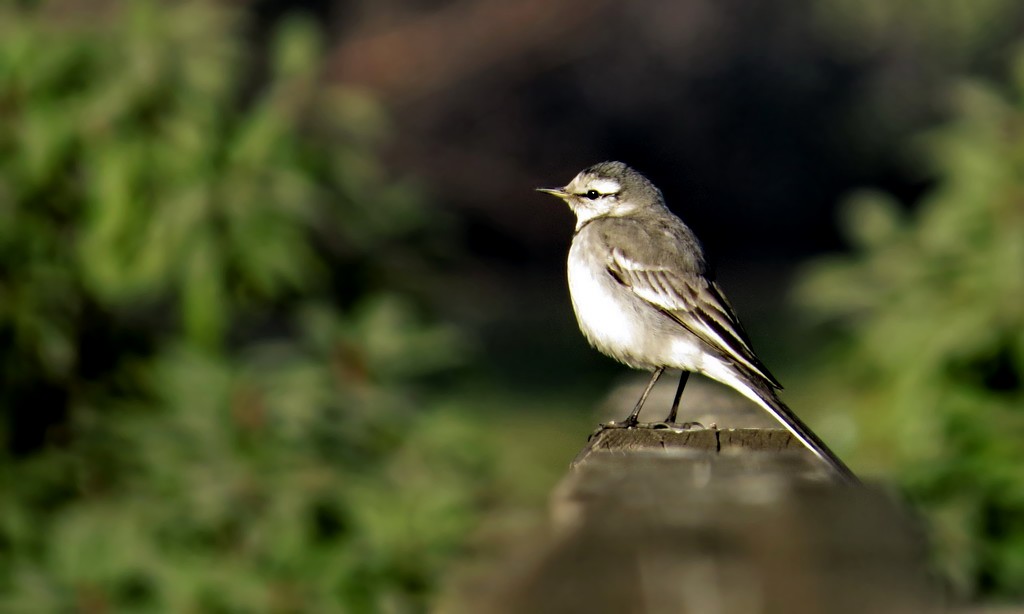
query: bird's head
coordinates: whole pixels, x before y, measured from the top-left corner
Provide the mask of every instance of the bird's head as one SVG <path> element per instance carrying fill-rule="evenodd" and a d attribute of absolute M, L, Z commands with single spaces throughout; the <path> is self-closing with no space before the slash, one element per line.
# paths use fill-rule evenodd
<path fill-rule="evenodd" d="M 649 209 L 664 208 L 664 201 L 660 191 L 645 177 L 622 162 L 601 162 L 582 171 L 566 186 L 559 188 L 538 188 L 539 191 L 553 195 L 565 201 L 577 217 L 577 229 L 591 219 L 601 217 L 626 217 Z"/>

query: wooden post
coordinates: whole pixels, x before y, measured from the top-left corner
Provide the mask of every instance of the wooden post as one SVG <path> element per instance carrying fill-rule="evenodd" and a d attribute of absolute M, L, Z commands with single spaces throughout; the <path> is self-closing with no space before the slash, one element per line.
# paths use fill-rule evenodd
<path fill-rule="evenodd" d="M 491 589 L 460 602 L 452 611 L 491 614 L 548 613 L 692 613 L 696 614 L 823 613 L 916 613 L 949 611 L 927 571 L 924 541 L 908 511 L 879 488 L 838 485 L 825 468 L 784 430 L 760 429 L 674 431 L 665 429 L 611 429 L 598 432 L 575 460 L 574 467 L 553 494 L 550 529 L 506 568 L 496 569 Z"/>

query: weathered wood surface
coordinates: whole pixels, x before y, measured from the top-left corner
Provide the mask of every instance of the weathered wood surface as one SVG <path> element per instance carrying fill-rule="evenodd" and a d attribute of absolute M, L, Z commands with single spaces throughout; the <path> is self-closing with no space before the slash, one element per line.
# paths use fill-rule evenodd
<path fill-rule="evenodd" d="M 926 571 L 924 542 L 908 512 L 877 488 L 841 486 L 784 431 L 751 429 L 674 431 L 645 429 L 617 429 L 600 432 L 577 458 L 575 466 L 553 494 L 550 528 L 495 574 L 487 589 L 465 597 L 451 611 L 488 614 L 584 612 L 591 613 L 697 613 L 701 614 L 818 613 L 912 613 L 949 611 L 940 600 L 941 592 Z"/>
<path fill-rule="evenodd" d="M 686 450 L 728 455 L 749 452 L 768 452 L 783 453 L 796 459 L 802 459 L 801 470 L 825 473 L 815 457 L 785 429 L 770 429 L 748 428 L 720 430 L 716 428 L 695 428 L 680 430 L 668 428 L 649 427 L 633 429 L 603 428 L 596 431 L 574 460 L 573 467 L 577 466 L 596 452 L 627 453 L 643 450 Z M 747 460 L 754 463 L 760 456 L 754 455 Z"/>

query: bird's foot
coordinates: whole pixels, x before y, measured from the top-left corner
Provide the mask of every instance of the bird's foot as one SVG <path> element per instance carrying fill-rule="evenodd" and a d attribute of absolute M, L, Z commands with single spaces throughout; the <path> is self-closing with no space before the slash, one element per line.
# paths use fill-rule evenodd
<path fill-rule="evenodd" d="M 643 427 L 636 417 L 632 416 L 622 421 L 613 421 L 601 424 L 599 428 L 606 429 L 626 429 Z"/>
<path fill-rule="evenodd" d="M 600 433 L 606 430 L 613 429 L 649 428 L 652 425 L 640 423 L 634 416 L 622 421 L 613 421 L 605 423 L 601 423 L 588 437 L 588 441 L 592 440 Z"/>
<path fill-rule="evenodd" d="M 652 423 L 649 427 L 654 429 L 663 430 L 670 430 L 678 432 L 693 430 L 705 430 L 708 428 L 698 422 L 686 422 L 680 423 L 672 421 L 674 422 L 664 422 Z"/>
<path fill-rule="evenodd" d="M 588 441 L 591 440 L 603 431 L 613 429 L 640 429 L 671 430 L 677 432 L 681 432 L 691 430 L 704 430 L 708 428 L 698 422 L 686 422 L 682 423 L 674 422 L 660 422 L 648 423 L 640 422 L 635 418 L 628 418 L 620 422 L 614 421 L 600 424 L 588 437 Z M 712 425 L 711 428 L 716 428 L 716 425 Z"/>

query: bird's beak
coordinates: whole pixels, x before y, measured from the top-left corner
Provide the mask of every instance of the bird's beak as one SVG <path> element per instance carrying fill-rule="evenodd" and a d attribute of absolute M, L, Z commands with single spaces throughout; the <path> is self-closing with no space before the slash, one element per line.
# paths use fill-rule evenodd
<path fill-rule="evenodd" d="M 563 188 L 536 188 L 537 191 L 549 194 L 564 200 L 569 197 L 569 193 Z"/>

